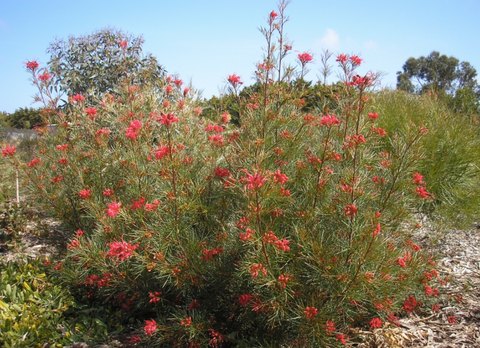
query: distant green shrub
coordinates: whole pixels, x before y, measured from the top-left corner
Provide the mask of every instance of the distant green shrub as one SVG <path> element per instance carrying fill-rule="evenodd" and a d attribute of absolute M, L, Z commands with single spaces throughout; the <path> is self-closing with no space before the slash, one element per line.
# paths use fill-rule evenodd
<path fill-rule="evenodd" d="M 379 125 L 384 128 L 392 138 L 399 137 L 406 139 L 410 130 L 416 127 L 423 126 L 430 131 L 422 137 L 420 155 L 415 160 L 417 169 L 425 178 L 430 192 L 434 195 L 434 199 L 424 203 L 423 212 L 432 214 L 443 219 L 450 225 L 467 226 L 479 217 L 480 197 L 480 185 L 478 185 L 480 177 L 480 129 L 478 125 L 468 121 L 463 114 L 456 113 L 432 96 L 424 95 L 419 96 L 400 91 L 386 90 L 373 94 L 372 108 L 383 116 L 379 120 Z"/>

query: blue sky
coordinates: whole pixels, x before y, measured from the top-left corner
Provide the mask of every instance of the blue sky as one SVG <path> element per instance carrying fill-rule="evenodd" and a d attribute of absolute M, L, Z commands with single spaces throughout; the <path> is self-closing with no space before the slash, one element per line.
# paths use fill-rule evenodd
<path fill-rule="evenodd" d="M 235 73 L 247 84 L 253 83 L 254 64 L 261 59 L 264 41 L 258 27 L 263 26 L 269 13 L 278 6 L 275 0 L 166 0 L 108 1 L 0 0 L 0 111 L 12 112 L 20 107 L 41 106 L 32 102 L 35 90 L 31 85 L 23 63 L 35 59 L 44 64 L 48 62 L 47 47 L 55 39 L 88 34 L 106 27 L 113 27 L 135 35 L 144 35 L 144 52 L 152 53 L 170 74 L 178 74 L 186 82 L 191 81 L 194 87 L 203 91 L 203 96 L 208 98 L 219 94 L 228 75 Z M 399 1 L 371 0 L 357 1 L 349 0 L 338 1 L 292 0 L 285 13 L 291 18 L 284 29 L 293 43 L 293 53 L 290 57 L 292 64 L 297 54 L 306 51 L 313 52 L 316 59 L 307 78 L 316 81 L 319 74 L 321 49 L 328 49 L 335 53 L 359 53 L 365 61 L 359 72 L 382 71 L 387 74 L 382 81 L 384 87 L 395 87 L 397 73 L 408 58 L 428 55 L 432 50 L 470 62 L 480 73 L 480 0 L 405 0 Z"/>

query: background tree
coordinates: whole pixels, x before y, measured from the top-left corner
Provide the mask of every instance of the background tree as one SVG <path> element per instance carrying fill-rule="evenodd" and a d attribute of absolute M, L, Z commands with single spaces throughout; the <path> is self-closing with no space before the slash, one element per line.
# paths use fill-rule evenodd
<path fill-rule="evenodd" d="M 40 109 L 31 108 L 25 107 L 27 108 L 21 108 L 17 109 L 14 113 L 8 114 L 5 118 L 5 126 L 8 127 L 20 129 L 32 129 L 36 126 L 44 125 L 44 119 L 42 115 L 42 110 Z"/>
<path fill-rule="evenodd" d="M 403 66 L 403 71 L 397 72 L 397 88 L 411 92 L 423 93 L 429 90 L 435 93 L 443 92 L 453 94 L 457 88 L 468 87 L 474 89 L 479 89 L 475 78 L 477 73 L 474 67 L 467 62 L 461 62 L 456 58 L 452 56 L 440 55 L 439 52 L 434 51 L 426 57 L 414 58 L 412 57 L 407 60 Z"/>
<path fill-rule="evenodd" d="M 477 73 L 475 68 L 468 62 L 461 62 L 456 58 L 452 56 L 440 55 L 438 51 L 433 51 L 427 56 L 422 56 L 418 58 L 409 58 L 402 67 L 403 71 L 397 72 L 397 88 L 412 93 L 423 94 L 429 91 L 436 95 L 455 111 L 470 114 L 478 114 L 479 110 L 480 87 L 476 79 Z"/>
<path fill-rule="evenodd" d="M 51 43 L 47 51 L 50 55 L 50 60 L 48 64 L 48 69 L 53 76 L 55 84 L 59 85 L 61 91 L 70 95 L 96 93 L 114 92 L 121 83 L 128 79 L 133 83 L 156 85 L 161 84 L 161 78 L 165 71 L 164 69 L 151 54 L 142 55 L 142 46 L 144 41 L 141 36 L 137 37 L 119 30 L 107 28 L 85 36 L 71 37 L 67 40 L 59 39 Z"/>

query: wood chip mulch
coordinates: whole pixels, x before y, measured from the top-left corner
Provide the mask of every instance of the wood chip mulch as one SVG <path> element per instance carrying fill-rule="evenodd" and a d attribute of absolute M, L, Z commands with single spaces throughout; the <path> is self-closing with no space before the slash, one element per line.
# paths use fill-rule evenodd
<path fill-rule="evenodd" d="M 480 225 L 476 225 L 469 230 L 451 230 L 447 233 L 441 234 L 430 226 L 422 228 L 414 237 L 420 245 L 438 256 L 437 269 L 441 278 L 449 277 L 452 281 L 439 291 L 450 297 L 454 305 L 441 307 L 438 313 L 425 317 L 419 317 L 414 314 L 406 318 L 400 319 L 398 328 L 392 326 L 375 330 L 374 332 L 364 331 L 356 332 L 360 337 L 364 337 L 364 341 L 356 347 L 369 348 L 425 347 L 434 348 L 461 348 L 480 347 Z M 452 322 L 454 317 L 455 322 L 451 323 L 449 317 Z"/>

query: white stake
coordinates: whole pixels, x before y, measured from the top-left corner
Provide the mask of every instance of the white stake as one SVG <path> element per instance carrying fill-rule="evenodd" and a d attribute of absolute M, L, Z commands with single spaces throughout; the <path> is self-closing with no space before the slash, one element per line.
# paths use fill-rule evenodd
<path fill-rule="evenodd" d="M 18 174 L 18 170 L 16 170 L 16 194 L 17 206 L 19 206 L 19 183 Z"/>

